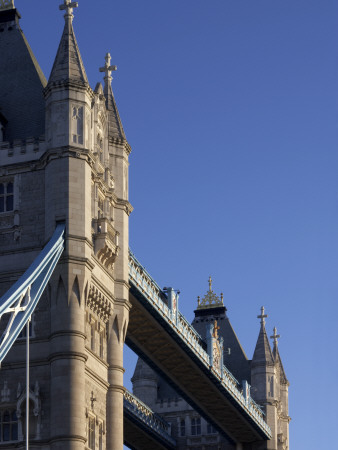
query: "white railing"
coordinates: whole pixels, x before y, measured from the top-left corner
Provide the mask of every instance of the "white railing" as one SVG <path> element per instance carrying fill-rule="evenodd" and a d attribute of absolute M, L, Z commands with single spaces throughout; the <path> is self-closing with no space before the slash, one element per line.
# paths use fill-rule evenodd
<path fill-rule="evenodd" d="M 165 302 L 166 296 L 165 294 L 132 253 L 131 251 L 129 254 L 129 280 L 135 287 L 152 306 L 160 314 L 183 341 L 188 345 L 190 349 L 199 359 L 213 374 L 222 385 L 251 417 L 264 431 L 271 438 L 271 430 L 264 419 L 264 413 L 251 397 L 246 398 L 243 394 L 239 386 L 238 382 L 224 365 L 222 372 L 218 367 L 210 365 L 210 356 L 202 346 L 202 338 L 187 320 L 179 311 L 176 315 Z"/>
<path fill-rule="evenodd" d="M 171 444 L 176 447 L 176 441 L 171 435 L 171 428 L 170 424 L 152 410 L 140 400 L 131 393 L 130 391 L 126 390 L 124 394 L 124 408 L 128 410 L 132 414 L 135 416 L 145 424 L 147 428 L 150 428 Z"/>

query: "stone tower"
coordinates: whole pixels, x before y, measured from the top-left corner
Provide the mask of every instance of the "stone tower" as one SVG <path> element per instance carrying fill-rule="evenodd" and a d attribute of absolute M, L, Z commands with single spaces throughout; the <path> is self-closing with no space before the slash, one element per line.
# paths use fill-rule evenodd
<path fill-rule="evenodd" d="M 130 152 L 111 87 L 113 67 L 108 53 L 100 71 L 104 73 L 104 87 L 99 82 L 94 90 L 90 87 L 73 28 L 73 9 L 78 6 L 76 2 L 65 0 L 60 8 L 64 13 L 65 24 L 51 73 L 47 83 L 19 25 L 20 16 L 12 1 L 2 2 L 0 8 L 0 120 L 1 124 L 0 161 L 0 296 L 26 270 L 50 238 L 57 224 L 61 222 L 66 226 L 65 251 L 33 317 L 31 329 L 31 383 L 29 395 L 31 404 L 30 444 L 54 450 L 106 449 L 123 449 L 123 346 L 129 318 L 128 283 L 128 219 L 132 209 L 128 201 L 128 157 Z M 0 398 L 0 426 L 10 422 L 10 433 L 0 437 L 0 447 L 3 440 L 20 447 L 24 437 L 25 392 L 24 342 L 19 339 L 4 361 L 0 375 L 0 391 L 5 393 Z"/>
<path fill-rule="evenodd" d="M 256 402 L 264 407 L 266 416 L 266 420 L 272 431 L 273 438 L 262 447 L 271 450 L 289 450 L 289 426 L 290 418 L 288 414 L 288 389 L 289 383 L 286 377 L 279 353 L 278 348 L 278 338 L 277 331 L 274 327 L 274 333 L 271 337 L 274 342 L 273 352 L 269 343 L 265 327 L 265 320 L 267 316 L 262 306 L 261 313 L 258 317 L 261 321 L 260 331 L 251 363 L 251 382 L 252 386 L 251 393 Z"/>

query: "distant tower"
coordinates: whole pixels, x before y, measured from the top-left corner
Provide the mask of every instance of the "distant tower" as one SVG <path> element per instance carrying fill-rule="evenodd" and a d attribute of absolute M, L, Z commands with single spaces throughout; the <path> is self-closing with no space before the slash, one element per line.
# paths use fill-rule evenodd
<path fill-rule="evenodd" d="M 147 404 L 150 408 L 154 408 L 156 406 L 158 385 L 158 377 L 154 371 L 140 358 L 138 358 L 134 374 L 131 380 L 133 387 L 133 391 L 134 395 Z"/>
<path fill-rule="evenodd" d="M 272 353 L 265 327 L 265 320 L 267 317 L 263 306 L 260 315 L 257 317 L 261 319 L 261 326 L 253 357 L 251 364 L 251 381 L 252 387 L 251 392 L 252 396 L 257 403 L 262 406 L 266 414 L 266 420 L 272 431 L 272 439 L 266 442 L 265 446 L 258 448 L 265 448 L 269 450 L 289 450 L 288 433 L 289 423 L 290 419 L 288 415 L 288 384 L 279 354 L 277 344 L 277 340 L 278 336 L 275 328 L 273 337 L 274 341 L 274 350 Z"/>

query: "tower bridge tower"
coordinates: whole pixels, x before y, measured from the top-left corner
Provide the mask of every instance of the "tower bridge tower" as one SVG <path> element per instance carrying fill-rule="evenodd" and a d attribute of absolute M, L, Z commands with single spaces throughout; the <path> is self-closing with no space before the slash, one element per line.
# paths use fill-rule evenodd
<path fill-rule="evenodd" d="M 0 162 L 0 297 L 27 268 L 61 222 L 66 225 L 65 251 L 33 317 L 31 329 L 31 382 L 29 394 L 31 403 L 30 436 L 32 448 L 66 450 L 104 448 L 118 450 L 123 448 L 123 346 L 129 318 L 128 283 L 128 221 L 132 208 L 128 200 L 128 158 L 131 149 L 126 139 L 112 90 L 110 55 L 106 56 L 104 68 L 104 86 L 98 83 L 94 90 L 90 87 L 73 28 L 74 11 L 79 3 L 66 0 L 59 6 L 64 15 L 64 27 L 50 77 L 46 80 L 20 28 L 20 15 L 13 1 L 0 2 L 0 119 L 1 123 Z M 10 424 L 8 433 L 0 433 L 0 449 L 23 445 L 24 432 L 25 364 L 24 341 L 19 339 L 4 361 L 0 375 L 0 427 Z"/>
<path fill-rule="evenodd" d="M 73 27 L 74 13 L 79 3 L 66 0 L 59 6 L 64 16 L 64 27 L 49 79 L 45 78 L 20 27 L 20 15 L 12 0 L 0 0 L 0 296 L 8 290 L 34 260 L 53 233 L 57 224 L 65 223 L 65 250 L 33 316 L 29 332 L 31 336 L 31 382 L 27 393 L 25 387 L 25 342 L 23 332 L 3 362 L 0 373 L 0 449 L 24 448 L 25 428 L 25 401 L 28 395 L 30 404 L 30 441 L 32 449 L 57 450 L 123 450 L 123 350 L 129 319 L 129 272 L 128 267 L 129 215 L 133 211 L 128 199 L 128 160 L 131 149 L 126 138 L 112 89 L 112 74 L 116 69 L 108 52 L 100 70 L 105 81 L 91 89 Z M 248 359 L 230 323 L 223 300 L 213 292 L 210 278 L 208 292 L 198 303 L 193 324 L 208 349 L 219 339 L 223 339 L 223 345 L 216 343 L 218 364 L 223 360 L 230 372 L 241 382 L 251 385 L 252 396 L 265 410 L 268 423 L 273 430 L 273 440 L 243 450 L 285 450 L 289 449 L 288 383 L 278 349 L 278 335 L 275 329 L 272 338 L 274 342 L 272 351 L 265 330 L 265 312 L 260 313 L 261 327 L 252 362 Z M 234 449 L 234 444 L 218 434 L 200 415 L 151 369 L 139 360 L 133 377 L 134 391 L 146 403 L 170 422 L 177 441 L 177 448 Z M 0 322 L 0 333 L 5 328 Z"/>

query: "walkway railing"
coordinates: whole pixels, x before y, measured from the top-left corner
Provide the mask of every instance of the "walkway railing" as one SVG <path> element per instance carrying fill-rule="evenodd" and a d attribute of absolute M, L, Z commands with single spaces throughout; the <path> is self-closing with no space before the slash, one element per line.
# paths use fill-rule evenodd
<path fill-rule="evenodd" d="M 175 310 L 170 309 L 163 299 L 167 298 L 165 294 L 132 253 L 129 253 L 129 281 L 142 295 L 148 302 L 162 317 L 167 323 L 188 346 L 189 348 L 212 373 L 215 378 L 222 386 L 238 403 L 262 429 L 271 438 L 271 430 L 264 419 L 264 413 L 251 397 L 242 391 L 238 382 L 225 366 L 221 368 L 210 364 L 210 355 L 202 348 L 202 338 L 180 312 Z"/>
<path fill-rule="evenodd" d="M 144 424 L 146 428 L 151 428 L 154 432 L 158 434 L 165 440 L 174 446 L 176 446 L 176 441 L 171 435 L 171 427 L 169 423 L 168 423 L 140 400 L 127 390 L 126 390 L 124 394 L 124 408 Z"/>

